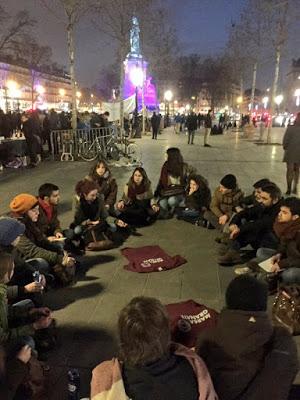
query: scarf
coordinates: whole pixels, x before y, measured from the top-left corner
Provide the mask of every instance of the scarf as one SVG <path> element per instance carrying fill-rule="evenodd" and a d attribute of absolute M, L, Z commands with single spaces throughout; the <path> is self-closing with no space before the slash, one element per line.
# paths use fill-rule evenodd
<path fill-rule="evenodd" d="M 137 195 L 139 195 L 145 193 L 147 190 L 148 192 L 149 187 L 148 187 L 142 183 L 140 185 L 136 185 L 130 181 L 128 183 L 128 196 L 131 201 L 137 200 L 136 199 Z"/>
<path fill-rule="evenodd" d="M 43 210 L 45 212 L 48 223 L 50 223 L 52 219 L 53 215 L 53 206 L 50 204 L 49 204 L 42 199 L 40 198 L 38 198 L 38 201 L 40 206 Z"/>
<path fill-rule="evenodd" d="M 300 218 L 287 222 L 279 222 L 277 217 L 274 223 L 273 228 L 275 233 L 278 238 L 282 239 L 293 240 L 298 232 L 300 231 Z"/>
<path fill-rule="evenodd" d="M 94 201 L 92 203 L 88 202 L 82 197 L 80 197 L 80 205 L 83 213 L 86 219 L 92 220 L 92 221 L 96 220 L 97 214 L 99 210 L 99 202 L 98 198 Z"/>

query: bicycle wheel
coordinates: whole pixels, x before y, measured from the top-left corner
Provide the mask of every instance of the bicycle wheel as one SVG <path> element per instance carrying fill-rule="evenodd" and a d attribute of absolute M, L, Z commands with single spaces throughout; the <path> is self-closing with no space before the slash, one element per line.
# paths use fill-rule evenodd
<path fill-rule="evenodd" d="M 115 144 L 113 144 L 107 148 L 107 158 L 110 158 L 115 161 L 119 161 L 120 157 L 120 152 L 118 148 Z"/>
<path fill-rule="evenodd" d="M 127 153 L 130 163 L 140 166 L 142 165 L 142 160 L 141 162 L 142 156 L 142 154 L 140 148 L 134 143 L 130 144 L 129 144 L 127 148 Z"/>
<path fill-rule="evenodd" d="M 94 161 L 97 157 L 98 156 L 97 147 L 95 143 L 90 144 L 89 142 L 84 142 L 80 144 L 79 151 L 79 156 L 85 161 Z"/>

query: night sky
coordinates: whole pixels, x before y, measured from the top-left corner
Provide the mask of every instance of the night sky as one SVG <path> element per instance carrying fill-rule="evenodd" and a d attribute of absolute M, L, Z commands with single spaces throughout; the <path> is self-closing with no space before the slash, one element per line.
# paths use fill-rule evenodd
<path fill-rule="evenodd" d="M 189 53 L 196 52 L 204 56 L 218 53 L 225 46 L 231 22 L 237 21 L 245 0 L 166 0 L 172 9 L 174 17 L 174 24 L 177 30 L 182 46 L 183 53 Z M 78 81 L 81 86 L 91 86 L 96 80 L 102 66 L 113 62 L 114 44 L 109 38 L 104 37 L 94 29 L 89 20 L 85 17 L 77 27 L 76 38 L 77 60 L 76 64 Z M 53 60 L 67 66 L 67 55 L 66 42 L 63 24 L 54 16 L 49 11 L 45 10 L 38 0 L 11 0 L 4 5 L 8 13 L 14 13 L 22 7 L 27 9 L 38 22 L 36 31 L 41 44 L 47 44 L 53 48 Z M 50 4 L 55 2 L 55 0 L 49 0 Z"/>

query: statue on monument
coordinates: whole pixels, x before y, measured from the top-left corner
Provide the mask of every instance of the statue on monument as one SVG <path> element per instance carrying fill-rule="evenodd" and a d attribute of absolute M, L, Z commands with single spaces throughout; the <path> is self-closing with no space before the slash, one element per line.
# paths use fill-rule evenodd
<path fill-rule="evenodd" d="M 140 31 L 139 24 L 137 17 L 134 16 L 132 19 L 132 27 L 130 31 L 130 42 L 131 48 L 130 55 L 132 55 L 136 57 L 140 57 L 141 56 L 140 47 L 140 39 L 139 35 Z"/>

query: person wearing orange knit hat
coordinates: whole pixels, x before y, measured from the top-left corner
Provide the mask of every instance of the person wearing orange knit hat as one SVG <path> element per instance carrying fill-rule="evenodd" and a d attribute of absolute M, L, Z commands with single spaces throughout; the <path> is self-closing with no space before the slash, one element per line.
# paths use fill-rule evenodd
<path fill-rule="evenodd" d="M 67 283 L 68 278 L 64 272 L 66 267 L 74 267 L 75 260 L 67 254 L 53 247 L 46 237 L 39 228 L 37 222 L 39 215 L 39 205 L 38 200 L 34 195 L 23 193 L 16 196 L 10 203 L 10 208 L 12 212 L 12 215 L 25 225 L 25 232 L 21 237 L 17 245 L 17 248 L 23 256 L 26 261 L 33 258 L 41 258 L 47 262 L 51 269 L 57 266 L 61 266 L 64 268 L 55 268 L 55 270 L 60 271 L 55 274 L 59 279 L 65 281 L 62 283 Z M 71 281 L 72 270 L 71 268 L 67 268 L 70 276 Z"/>
<path fill-rule="evenodd" d="M 29 211 L 35 208 L 38 204 L 38 199 L 34 196 L 30 194 L 23 193 L 18 195 L 10 202 L 10 208 L 13 213 L 17 215 L 21 216 L 25 214 Z"/>

